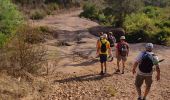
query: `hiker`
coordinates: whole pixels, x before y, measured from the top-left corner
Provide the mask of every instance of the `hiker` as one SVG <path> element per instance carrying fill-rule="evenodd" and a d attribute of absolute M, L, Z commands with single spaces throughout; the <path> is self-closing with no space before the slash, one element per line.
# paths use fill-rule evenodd
<path fill-rule="evenodd" d="M 99 38 L 98 38 L 96 47 L 98 47 L 99 42 L 103 39 L 103 32 L 99 32 L 98 35 Z M 96 53 L 97 56 L 95 57 L 98 58 L 99 56 L 99 52 L 98 54 Z"/>
<path fill-rule="evenodd" d="M 146 100 L 146 98 L 149 92 L 152 82 L 153 67 L 154 65 L 156 66 L 157 76 L 156 75 L 157 80 L 160 80 L 160 76 L 159 61 L 157 56 L 152 52 L 153 48 L 153 44 L 151 43 L 147 43 L 145 47 L 146 49 L 146 50 L 140 53 L 135 60 L 135 64 L 134 62 L 132 73 L 134 74 L 136 73 L 136 69 L 138 66 L 138 71 L 136 77 L 135 84 L 138 95 L 138 100 Z M 142 99 L 141 91 L 141 87 L 143 83 L 143 81 L 145 81 L 146 87 L 143 98 Z"/>
<path fill-rule="evenodd" d="M 125 36 L 121 36 L 120 38 L 120 42 L 118 44 L 117 42 L 116 51 L 117 64 L 118 70 L 117 68 L 116 73 L 120 73 L 120 61 L 122 61 L 122 66 L 123 66 L 122 70 L 122 74 L 124 74 L 125 64 L 126 63 L 129 52 L 129 45 L 125 40 Z"/>
<path fill-rule="evenodd" d="M 101 38 L 100 42 L 97 42 L 97 55 L 101 56 L 100 57 L 101 69 L 100 75 L 103 75 L 107 73 L 107 67 L 106 63 L 108 54 L 111 55 L 112 53 L 110 46 L 109 40 L 108 42 L 107 39 L 107 34 L 104 34 L 102 40 Z M 105 72 L 103 72 L 103 67 L 105 67 Z"/>
<path fill-rule="evenodd" d="M 110 46 L 112 49 L 113 51 L 115 46 L 116 40 L 116 38 L 114 37 L 112 32 L 109 32 L 108 35 L 108 40 L 110 44 Z"/>

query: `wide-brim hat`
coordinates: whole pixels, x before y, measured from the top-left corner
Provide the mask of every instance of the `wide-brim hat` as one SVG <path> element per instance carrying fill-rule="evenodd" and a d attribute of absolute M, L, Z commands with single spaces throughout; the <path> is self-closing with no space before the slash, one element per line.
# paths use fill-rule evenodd
<path fill-rule="evenodd" d="M 126 39 L 125 36 L 121 36 L 120 38 L 121 40 L 125 40 Z"/>

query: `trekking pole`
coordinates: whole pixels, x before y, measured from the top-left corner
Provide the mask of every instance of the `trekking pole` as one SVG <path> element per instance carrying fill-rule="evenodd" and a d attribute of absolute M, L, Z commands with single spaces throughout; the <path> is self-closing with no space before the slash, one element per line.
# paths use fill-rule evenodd
<path fill-rule="evenodd" d="M 166 59 L 162 59 L 158 61 L 159 63 L 164 61 Z"/>

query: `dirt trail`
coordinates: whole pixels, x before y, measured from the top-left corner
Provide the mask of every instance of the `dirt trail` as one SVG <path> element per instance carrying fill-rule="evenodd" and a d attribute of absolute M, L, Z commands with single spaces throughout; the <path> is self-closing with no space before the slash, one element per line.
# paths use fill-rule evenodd
<path fill-rule="evenodd" d="M 100 70 L 100 63 L 96 60 L 92 59 L 92 57 L 95 57 L 95 48 L 97 37 L 93 36 L 88 32 L 88 28 L 92 28 L 100 25 L 96 23 L 85 19 L 77 17 L 82 10 L 76 10 L 66 14 L 49 16 L 43 20 L 33 22 L 34 25 L 43 26 L 43 25 L 51 27 L 56 30 L 56 34 L 59 35 L 57 39 L 49 40 L 44 44 L 48 47 L 49 58 L 51 59 L 49 63 L 50 68 L 49 74 L 46 79 L 54 85 L 58 87 L 55 92 L 50 95 L 47 99 L 52 100 L 136 100 L 136 92 L 134 88 L 134 77 L 131 73 L 131 68 L 134 60 L 137 54 L 143 49 L 144 45 L 143 43 L 139 44 L 130 44 L 131 49 L 124 75 L 112 74 L 115 70 L 116 66 L 116 59 L 112 62 L 108 62 L 108 73 L 110 74 L 103 77 L 99 76 L 98 74 Z M 170 72 L 169 74 L 170 68 L 170 63 L 167 61 L 170 61 L 170 47 L 157 46 L 155 51 L 160 58 L 164 58 L 166 59 L 161 65 L 161 81 L 157 82 L 154 80 L 153 86 L 149 95 L 149 100 L 166 100 L 170 99 Z M 58 47 L 57 44 L 59 41 L 66 42 L 71 46 L 62 46 Z"/>

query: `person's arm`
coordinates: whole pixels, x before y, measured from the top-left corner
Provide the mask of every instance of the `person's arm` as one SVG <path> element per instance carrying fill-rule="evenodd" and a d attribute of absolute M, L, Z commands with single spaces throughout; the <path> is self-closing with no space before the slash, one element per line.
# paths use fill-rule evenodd
<path fill-rule="evenodd" d="M 136 69 L 139 63 L 137 61 L 133 64 L 133 68 L 132 71 L 133 75 L 136 73 Z"/>
<path fill-rule="evenodd" d="M 135 74 L 136 73 L 136 69 L 138 66 L 142 58 L 143 53 L 141 53 L 136 57 L 135 62 L 133 65 L 132 73 Z"/>
<path fill-rule="evenodd" d="M 159 60 L 158 56 L 154 55 L 153 58 L 153 62 L 156 68 L 157 75 L 156 76 L 157 81 L 160 80 L 160 71 L 159 64 Z"/>
<path fill-rule="evenodd" d="M 160 80 L 160 70 L 159 65 L 156 65 L 156 69 L 157 75 L 156 77 L 157 81 Z"/>
<path fill-rule="evenodd" d="M 110 56 L 112 56 L 112 50 L 110 46 L 110 43 L 108 43 L 108 48 L 109 52 L 108 50 Z"/>
<path fill-rule="evenodd" d="M 99 49 L 100 51 L 99 44 L 99 39 L 96 44 L 96 48 L 97 52 L 96 50 L 96 55 L 99 55 Z"/>
<path fill-rule="evenodd" d="M 126 45 L 128 46 L 127 57 L 129 54 L 129 44 Z"/>
<path fill-rule="evenodd" d="M 115 50 L 116 56 L 117 58 L 119 54 L 118 46 L 119 44 L 117 42 L 116 48 L 116 52 Z"/>

